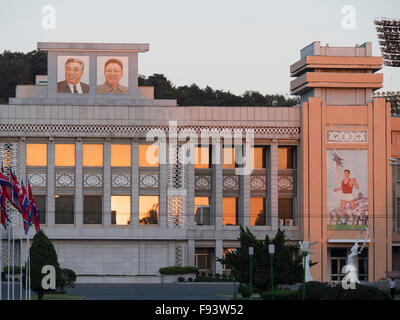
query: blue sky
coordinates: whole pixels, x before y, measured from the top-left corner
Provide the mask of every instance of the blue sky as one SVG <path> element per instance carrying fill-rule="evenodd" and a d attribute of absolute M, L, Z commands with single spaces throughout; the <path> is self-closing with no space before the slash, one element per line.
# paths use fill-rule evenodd
<path fill-rule="evenodd" d="M 201 87 L 208 85 L 215 89 L 227 90 L 240 95 L 246 90 L 257 90 L 263 93 L 289 93 L 289 65 L 299 60 L 299 50 L 314 41 L 321 41 L 321 45 L 340 46 L 351 46 L 369 41 L 373 43 L 373 55 L 380 54 L 373 18 L 379 17 L 400 18 L 400 0 L 304 0 L 300 1 L 234 0 L 150 0 L 146 1 L 126 0 L 105 1 L 101 0 L 0 0 L 0 50 L 27 51 L 34 50 L 38 41 L 150 43 L 150 51 L 139 56 L 139 73 L 147 76 L 156 73 L 164 73 L 175 85 L 182 85 L 196 83 Z M 384 67 L 385 90 L 400 90 L 400 69 Z M 46 5 L 53 5 L 56 10 L 56 29 L 42 29 L 42 8 Z M 343 29 L 342 22 L 345 15 L 341 11 L 346 4 L 355 7 L 355 29 Z"/>

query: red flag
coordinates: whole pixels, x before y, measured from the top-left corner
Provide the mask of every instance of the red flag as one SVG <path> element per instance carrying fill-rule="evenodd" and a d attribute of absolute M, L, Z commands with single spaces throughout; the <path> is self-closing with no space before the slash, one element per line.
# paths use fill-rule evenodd
<path fill-rule="evenodd" d="M 28 197 L 30 202 L 31 208 L 31 215 L 33 215 L 33 218 L 35 226 L 36 232 L 39 232 L 40 230 L 40 224 L 39 222 L 40 218 L 39 214 L 39 209 L 35 200 L 33 196 L 30 184 L 28 182 Z"/>
<path fill-rule="evenodd" d="M 26 192 L 25 187 L 20 185 L 16 177 L 10 167 L 10 181 L 16 191 L 21 214 L 23 218 L 24 226 L 25 233 L 27 233 L 29 229 L 31 223 L 29 217 L 30 208 L 30 204 L 27 193 Z"/>

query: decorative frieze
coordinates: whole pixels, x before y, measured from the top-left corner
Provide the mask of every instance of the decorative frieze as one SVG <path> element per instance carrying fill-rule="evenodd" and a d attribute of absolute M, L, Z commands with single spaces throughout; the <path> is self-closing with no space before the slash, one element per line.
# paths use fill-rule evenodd
<path fill-rule="evenodd" d="M 293 191 L 293 175 L 281 175 L 281 173 L 278 177 L 278 190 L 281 191 Z"/>
<path fill-rule="evenodd" d="M 266 184 L 267 186 L 266 180 L 266 176 L 264 175 L 251 175 L 250 183 L 251 189 L 251 191 L 266 191 Z"/>
<path fill-rule="evenodd" d="M 74 187 L 74 174 L 70 173 L 62 173 L 58 174 L 57 172 L 56 177 L 56 187 Z"/>
<path fill-rule="evenodd" d="M 115 188 L 129 188 L 130 186 L 130 175 L 128 174 L 112 174 L 112 187 Z"/>
<path fill-rule="evenodd" d="M 84 187 L 97 188 L 101 188 L 103 185 L 103 178 L 102 174 L 98 173 L 85 173 L 84 176 L 83 183 Z"/>
<path fill-rule="evenodd" d="M 227 175 L 223 177 L 223 191 L 239 191 L 239 177 L 235 175 Z"/>
<path fill-rule="evenodd" d="M 46 187 L 47 184 L 46 173 L 31 173 L 33 174 L 28 174 L 28 182 L 31 186 L 32 187 Z"/>
<path fill-rule="evenodd" d="M 198 175 L 200 176 L 195 176 L 195 190 L 198 191 L 210 191 L 212 188 L 212 177 L 209 175 Z"/>
<path fill-rule="evenodd" d="M 158 173 L 140 173 L 140 180 L 139 178 L 140 184 L 140 188 L 143 189 L 157 189 L 159 185 Z"/>
<path fill-rule="evenodd" d="M 368 130 L 352 131 L 331 130 L 327 130 L 327 142 L 352 143 L 367 143 L 368 141 Z"/>

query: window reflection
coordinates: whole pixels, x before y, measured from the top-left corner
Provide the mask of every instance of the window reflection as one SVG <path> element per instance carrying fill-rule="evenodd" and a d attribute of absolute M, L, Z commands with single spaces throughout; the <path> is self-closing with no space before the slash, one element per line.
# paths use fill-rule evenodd
<path fill-rule="evenodd" d="M 75 145 L 73 144 L 55 144 L 55 166 L 75 166 Z"/>
<path fill-rule="evenodd" d="M 266 167 L 265 164 L 265 147 L 255 147 L 251 148 L 251 168 L 254 169 L 261 169 Z"/>
<path fill-rule="evenodd" d="M 235 148 L 233 147 L 223 147 L 222 158 L 222 167 L 225 168 L 235 168 Z"/>
<path fill-rule="evenodd" d="M 139 223 L 142 224 L 158 224 L 158 215 L 159 197 L 157 196 L 140 196 L 139 199 Z"/>
<path fill-rule="evenodd" d="M 208 147 L 196 147 L 195 150 L 195 168 L 210 168 L 210 148 Z"/>
<path fill-rule="evenodd" d="M 103 166 L 103 145 L 101 144 L 84 144 L 83 147 L 83 166 L 88 166 L 99 167 Z"/>
<path fill-rule="evenodd" d="M 265 198 L 261 197 L 251 197 L 250 202 L 250 224 L 251 226 L 262 225 L 266 225 L 265 206 Z"/>
<path fill-rule="evenodd" d="M 27 166 L 47 166 L 47 144 L 27 144 L 26 147 L 26 162 Z"/>
<path fill-rule="evenodd" d="M 289 169 L 293 169 L 293 153 L 294 147 L 278 147 L 278 169 L 280 170 Z"/>
<path fill-rule="evenodd" d="M 111 144 L 111 166 L 116 167 L 130 167 L 131 165 L 131 145 L 126 144 L 124 145 Z"/>
<path fill-rule="evenodd" d="M 229 225 L 237 225 L 237 198 L 235 197 L 223 197 L 223 224 L 224 226 Z"/>
<path fill-rule="evenodd" d="M 131 207 L 131 197 L 129 196 L 111 196 L 111 224 L 120 225 L 129 225 L 130 223 Z"/>
<path fill-rule="evenodd" d="M 195 224 L 198 225 L 211 225 L 211 214 L 209 204 L 210 201 L 209 197 L 195 197 Z"/>
<path fill-rule="evenodd" d="M 139 145 L 139 166 L 142 167 L 157 167 L 159 164 L 159 150 L 158 145 Z"/>

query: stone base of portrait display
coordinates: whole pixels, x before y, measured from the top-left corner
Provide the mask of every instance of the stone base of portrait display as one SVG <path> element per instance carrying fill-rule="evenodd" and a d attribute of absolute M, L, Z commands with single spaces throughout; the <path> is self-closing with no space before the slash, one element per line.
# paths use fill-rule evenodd
<path fill-rule="evenodd" d="M 186 274 L 182 274 L 166 275 L 162 275 L 162 279 L 161 283 L 175 283 L 179 282 L 178 279 L 178 278 L 182 277 L 186 280 L 184 281 L 188 281 L 189 278 L 195 279 L 196 278 L 196 274 L 194 273 L 188 273 Z"/>

